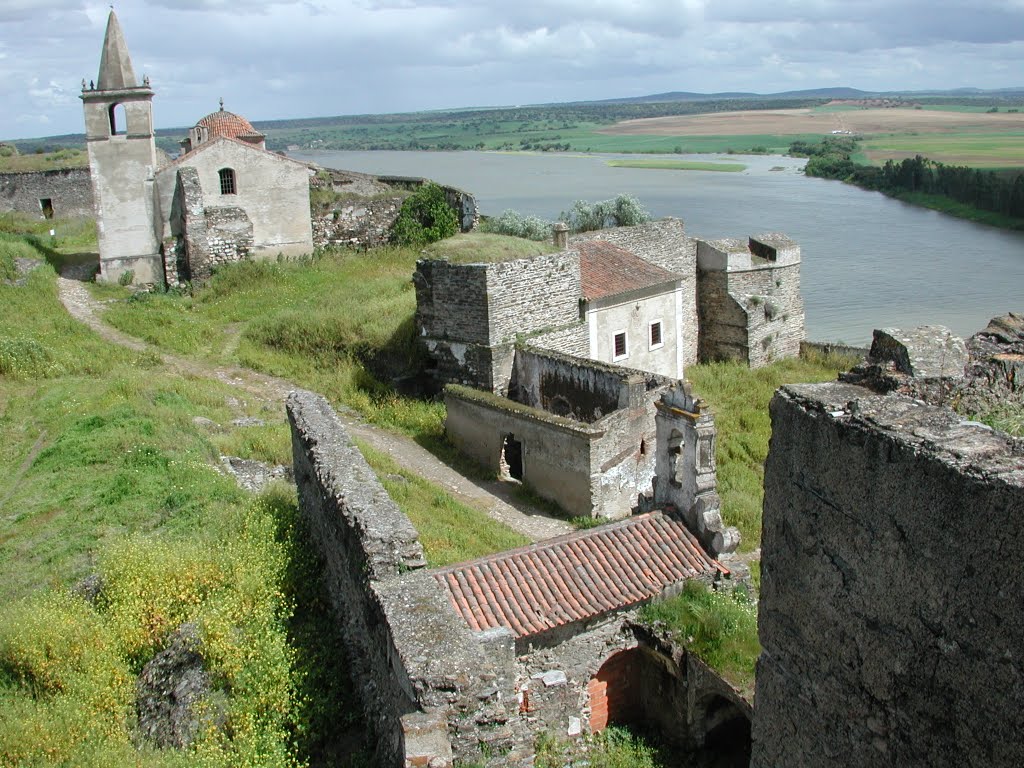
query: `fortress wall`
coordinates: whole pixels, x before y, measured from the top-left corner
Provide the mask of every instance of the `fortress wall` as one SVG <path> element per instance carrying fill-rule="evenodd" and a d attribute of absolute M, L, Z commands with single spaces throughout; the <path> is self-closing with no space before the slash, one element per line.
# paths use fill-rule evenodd
<path fill-rule="evenodd" d="M 41 200 L 50 199 L 55 218 L 83 217 L 91 218 L 95 216 L 93 191 L 89 167 L 18 173 L 0 173 L 0 211 L 15 211 L 42 218 Z"/>
<path fill-rule="evenodd" d="M 456 613 L 433 577 L 429 574 L 416 530 L 387 494 L 323 397 L 299 390 L 288 395 L 287 410 L 292 432 L 294 469 L 301 510 L 325 559 L 329 596 L 345 639 L 351 677 L 361 702 L 377 762 L 381 766 L 434 766 L 450 768 L 456 759 L 467 763 L 481 760 L 481 743 L 494 747 L 492 765 L 518 765 L 518 756 L 506 750 L 519 743 L 504 702 L 515 707 L 513 642 L 473 634 Z M 522 737 L 522 744 L 531 744 L 530 737 Z"/>
<path fill-rule="evenodd" d="M 531 258 L 495 263 L 487 265 L 487 307 L 489 319 L 489 344 L 496 345 L 515 341 L 517 336 L 551 328 L 558 328 L 579 322 L 580 272 L 578 253 L 570 250 Z"/>
<path fill-rule="evenodd" d="M 777 262 L 762 259 L 751 253 L 742 241 L 724 240 L 698 243 L 698 257 L 701 264 L 697 279 L 697 298 L 700 322 L 699 354 L 701 361 L 738 359 L 754 367 L 760 367 L 775 360 L 798 356 L 805 336 L 805 318 L 800 283 L 799 247 L 794 244 L 779 253 Z"/>
<path fill-rule="evenodd" d="M 752 768 L 838 766 L 949 766 L 1024 765 L 1024 572 L 1019 563 L 1024 540 L 1024 442 L 964 420 L 951 411 L 898 395 L 881 396 L 848 383 L 784 386 L 771 402 L 772 438 L 766 463 L 759 632 L 763 648 L 758 667 Z"/>

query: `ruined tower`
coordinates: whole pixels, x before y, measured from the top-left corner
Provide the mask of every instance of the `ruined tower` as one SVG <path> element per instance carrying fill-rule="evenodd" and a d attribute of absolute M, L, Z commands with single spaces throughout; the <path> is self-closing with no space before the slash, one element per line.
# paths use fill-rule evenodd
<path fill-rule="evenodd" d="M 97 81 L 84 88 L 82 94 L 88 152 L 99 232 L 100 280 L 113 282 L 130 270 L 136 283 L 162 282 L 163 277 L 162 261 L 154 228 L 154 198 L 153 183 L 156 160 L 152 115 L 153 92 L 146 79 L 140 84 L 135 75 L 124 37 L 115 13 L 111 11 L 108 19 Z"/>

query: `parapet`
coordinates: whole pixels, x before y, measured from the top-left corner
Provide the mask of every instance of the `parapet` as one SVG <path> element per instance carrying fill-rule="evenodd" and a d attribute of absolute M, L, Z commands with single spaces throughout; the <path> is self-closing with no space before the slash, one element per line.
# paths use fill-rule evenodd
<path fill-rule="evenodd" d="M 783 233 L 765 233 L 750 236 L 746 239 L 736 238 L 725 238 L 697 241 L 697 268 L 704 271 L 744 271 L 789 266 L 799 264 L 801 260 L 800 246 Z"/>

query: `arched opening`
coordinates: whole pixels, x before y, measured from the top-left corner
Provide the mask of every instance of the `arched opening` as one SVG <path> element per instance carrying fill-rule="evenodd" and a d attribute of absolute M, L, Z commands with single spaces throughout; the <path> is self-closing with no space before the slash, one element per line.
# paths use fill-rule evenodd
<path fill-rule="evenodd" d="M 127 131 L 127 119 L 124 104 L 116 103 L 110 106 L 108 112 L 110 132 L 110 136 L 119 135 L 124 135 Z"/>
<path fill-rule="evenodd" d="M 237 194 L 235 171 L 230 168 L 223 168 L 218 171 L 219 177 L 220 192 L 222 195 Z"/>
<path fill-rule="evenodd" d="M 643 660 L 641 651 L 636 648 L 618 652 L 609 657 L 588 684 L 590 711 L 590 730 L 595 734 L 610 725 L 629 725 L 642 722 L 644 718 L 641 675 Z"/>
<path fill-rule="evenodd" d="M 721 696 L 713 695 L 703 705 L 703 717 L 695 722 L 695 726 L 703 731 L 703 752 L 707 755 L 713 755 L 715 768 L 745 768 L 749 765 L 751 752 L 751 724 L 749 718 L 736 704 Z"/>

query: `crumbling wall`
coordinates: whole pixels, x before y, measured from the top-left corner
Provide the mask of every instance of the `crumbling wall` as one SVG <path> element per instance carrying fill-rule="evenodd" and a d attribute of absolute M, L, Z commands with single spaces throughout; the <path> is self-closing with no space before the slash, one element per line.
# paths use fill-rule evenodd
<path fill-rule="evenodd" d="M 446 433 L 459 450 L 488 469 L 498 473 L 502 471 L 503 452 L 506 438 L 510 436 L 522 446 L 522 480 L 539 494 L 554 501 L 572 515 L 591 516 L 599 502 L 595 495 L 592 463 L 593 443 L 605 434 L 593 426 L 544 412 L 489 393 L 449 384 L 445 389 Z"/>
<path fill-rule="evenodd" d="M 426 562 L 416 531 L 383 489 L 324 398 L 301 390 L 288 396 L 287 410 L 292 432 L 294 469 L 301 510 L 326 561 L 326 579 L 337 620 L 341 623 L 349 655 L 350 673 L 363 708 L 379 765 L 451 767 L 454 760 L 500 765 L 519 765 L 533 746 L 515 717 L 514 652 L 511 635 L 473 634 L 456 614 L 435 580 L 424 569 Z"/>
<path fill-rule="evenodd" d="M 249 257 L 253 247 L 253 225 L 245 211 L 237 207 L 205 207 L 199 175 L 195 168 L 186 166 L 179 169 L 171 215 L 169 219 L 169 231 L 174 234 L 164 242 L 165 272 L 171 272 L 169 265 L 177 267 L 180 260 L 179 253 L 183 243 L 185 274 L 179 274 L 174 281 L 168 280 L 171 285 L 187 280 L 201 282 L 209 279 L 217 266 L 243 260 Z"/>
<path fill-rule="evenodd" d="M 388 243 L 393 226 L 402 204 L 402 197 L 389 198 L 360 201 L 356 200 L 337 205 L 330 211 L 312 216 L 313 247 L 344 246 L 361 249 L 376 248 Z"/>
<path fill-rule="evenodd" d="M 440 382 L 464 384 L 498 393 L 507 393 L 511 374 L 516 336 L 558 328 L 571 328 L 578 325 L 579 273 L 578 254 L 566 252 L 496 263 L 455 264 L 441 259 L 421 259 L 413 276 L 417 300 L 416 322 L 418 334 L 434 362 L 433 376 Z"/>
<path fill-rule="evenodd" d="M 48 199 L 52 207 L 52 216 L 56 218 L 83 217 L 95 217 L 93 190 L 89 167 L 14 173 L 0 173 L 0 211 L 15 211 L 42 218 L 46 217 L 41 202 Z"/>
<path fill-rule="evenodd" d="M 736 239 L 697 242 L 698 277 L 697 296 L 699 319 L 699 355 L 702 361 L 738 359 L 753 367 L 760 367 L 775 360 L 799 356 L 800 344 L 805 338 L 803 301 L 800 289 L 800 247 L 781 235 L 770 234 L 749 238 L 746 242 Z"/>
<path fill-rule="evenodd" d="M 1024 572 L 1019 563 L 1024 541 L 1024 443 L 965 420 L 948 409 L 932 406 L 899 394 L 881 395 L 847 383 L 785 386 L 771 403 L 772 437 L 766 465 L 759 630 L 763 650 L 758 667 L 752 768 L 838 766 L 979 766 L 1024 764 Z"/>

